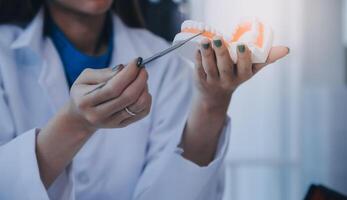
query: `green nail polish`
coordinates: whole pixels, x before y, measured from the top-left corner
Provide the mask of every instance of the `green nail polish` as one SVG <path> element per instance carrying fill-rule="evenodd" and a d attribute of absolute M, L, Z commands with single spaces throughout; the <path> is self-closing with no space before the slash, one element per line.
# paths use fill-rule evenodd
<path fill-rule="evenodd" d="M 244 53 L 246 49 L 245 45 L 238 45 L 238 50 L 240 53 Z"/>
<path fill-rule="evenodd" d="M 142 57 L 138 57 L 137 62 L 136 64 L 138 68 L 140 68 L 145 67 L 142 65 L 143 59 Z"/>
<path fill-rule="evenodd" d="M 213 41 L 215 46 L 219 48 L 220 47 L 222 46 L 222 41 L 218 39 Z"/>
<path fill-rule="evenodd" d="M 203 43 L 202 46 L 204 49 L 208 49 L 210 46 L 210 44 L 208 43 Z"/>

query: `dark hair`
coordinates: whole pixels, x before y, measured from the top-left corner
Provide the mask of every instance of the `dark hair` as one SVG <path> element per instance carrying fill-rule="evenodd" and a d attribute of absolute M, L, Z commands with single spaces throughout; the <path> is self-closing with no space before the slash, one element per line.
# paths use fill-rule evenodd
<path fill-rule="evenodd" d="M 45 0 L 0 0 L 0 24 L 7 23 L 25 24 L 32 20 L 32 19 L 43 5 Z M 131 27 L 144 27 L 145 23 L 141 13 L 140 3 L 136 0 L 114 0 L 112 7 L 112 10 L 116 12 L 120 17 L 124 23 Z"/>

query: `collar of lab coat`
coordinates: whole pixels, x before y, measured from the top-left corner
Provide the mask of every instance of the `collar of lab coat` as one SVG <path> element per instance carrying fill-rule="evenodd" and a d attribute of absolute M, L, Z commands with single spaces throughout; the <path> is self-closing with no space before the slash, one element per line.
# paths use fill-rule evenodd
<path fill-rule="evenodd" d="M 12 42 L 11 47 L 13 49 L 19 49 L 23 48 L 28 47 L 33 50 L 35 50 L 39 49 L 39 44 L 43 43 L 39 40 L 42 40 L 43 38 L 44 15 L 44 10 L 45 9 L 41 8 L 37 15 L 34 18 L 30 23 L 18 37 Z"/>
<path fill-rule="evenodd" d="M 11 47 L 14 50 L 20 50 L 24 49 L 28 50 L 36 56 L 40 62 L 37 66 L 41 66 L 40 71 L 41 69 L 38 79 L 39 84 L 43 89 L 51 103 L 54 111 L 56 111 L 66 103 L 69 99 L 69 89 L 65 74 L 63 65 L 53 43 L 49 37 L 45 37 L 44 32 L 44 10 L 42 7 L 34 18 L 17 38 L 12 42 Z M 134 45 L 129 32 L 130 28 L 125 25 L 118 16 L 114 14 L 112 19 L 113 23 L 114 45 L 110 66 L 115 66 L 116 64 L 125 63 L 140 54 Z M 117 47 L 123 48 L 121 49 L 115 47 Z"/>

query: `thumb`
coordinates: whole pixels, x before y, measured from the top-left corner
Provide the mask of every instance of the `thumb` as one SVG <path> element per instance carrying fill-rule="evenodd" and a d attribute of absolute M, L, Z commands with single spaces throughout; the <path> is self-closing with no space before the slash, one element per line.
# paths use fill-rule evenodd
<path fill-rule="evenodd" d="M 289 54 L 290 50 L 288 47 L 280 46 L 276 46 L 278 47 L 273 47 L 270 51 L 269 58 L 268 56 L 267 64 L 270 64 L 277 61 L 278 60 L 284 57 Z"/>
<path fill-rule="evenodd" d="M 268 57 L 266 63 L 264 63 L 254 64 L 254 73 L 256 73 L 264 67 L 275 62 L 280 59 L 284 57 L 290 53 L 290 49 L 288 47 L 282 46 L 275 46 L 277 47 L 272 47 L 271 49 Z"/>

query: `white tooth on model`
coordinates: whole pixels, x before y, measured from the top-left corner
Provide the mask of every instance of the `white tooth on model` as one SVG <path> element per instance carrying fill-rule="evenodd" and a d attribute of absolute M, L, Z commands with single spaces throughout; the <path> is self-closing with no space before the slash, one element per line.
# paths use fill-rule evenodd
<path fill-rule="evenodd" d="M 196 22 L 192 23 L 191 29 L 192 28 L 199 28 L 197 26 L 197 22 Z"/>
<path fill-rule="evenodd" d="M 223 34 L 221 32 L 217 31 L 216 35 L 222 37 L 223 37 Z"/>
<path fill-rule="evenodd" d="M 245 33 L 243 39 L 245 42 L 254 43 L 257 41 L 257 32 L 252 31 L 254 32 L 249 32 Z"/>
<path fill-rule="evenodd" d="M 196 22 L 195 21 L 191 21 L 189 29 L 190 28 L 195 28 L 196 24 Z"/>
<path fill-rule="evenodd" d="M 191 20 L 187 20 L 183 22 L 181 28 L 182 30 L 186 28 L 192 28 L 194 23 L 195 23 L 195 22 Z"/>
<path fill-rule="evenodd" d="M 230 44 L 231 42 L 232 38 L 229 36 L 224 36 L 225 41 L 229 42 Z"/>
<path fill-rule="evenodd" d="M 239 25 L 238 24 L 234 30 L 235 34 L 236 32 L 236 31 L 240 29 L 242 27 Z"/>
<path fill-rule="evenodd" d="M 211 32 L 211 29 L 209 25 L 205 25 L 205 31 L 207 32 Z"/>
<path fill-rule="evenodd" d="M 199 22 L 198 21 L 196 25 L 198 30 L 200 30 L 201 26 L 201 23 Z"/>
<path fill-rule="evenodd" d="M 248 33 L 243 34 L 236 42 L 239 43 L 246 43 L 247 41 L 251 41 L 252 39 L 251 35 Z"/>
<path fill-rule="evenodd" d="M 201 23 L 198 23 L 198 27 L 199 31 L 204 31 L 205 27 L 203 23 L 199 22 Z"/>
<path fill-rule="evenodd" d="M 202 22 L 198 22 L 198 28 L 199 30 L 203 30 L 204 28 L 204 24 Z"/>
<path fill-rule="evenodd" d="M 235 28 L 231 34 L 232 38 L 231 39 L 234 37 L 237 31 L 237 28 Z"/>
<path fill-rule="evenodd" d="M 252 24 L 251 31 L 257 31 L 259 28 L 259 23 L 257 23 L 253 21 Z"/>
<path fill-rule="evenodd" d="M 251 41 L 255 43 L 257 40 L 258 32 L 253 32 L 252 34 L 251 32 L 252 40 Z"/>

